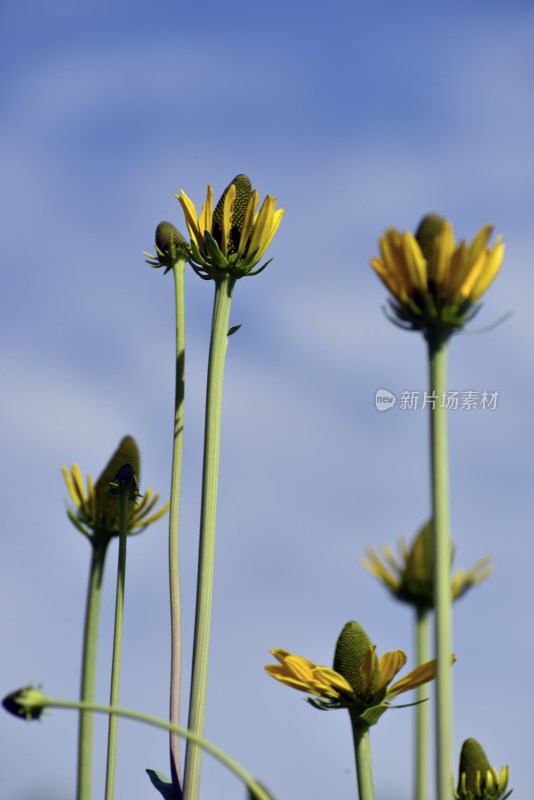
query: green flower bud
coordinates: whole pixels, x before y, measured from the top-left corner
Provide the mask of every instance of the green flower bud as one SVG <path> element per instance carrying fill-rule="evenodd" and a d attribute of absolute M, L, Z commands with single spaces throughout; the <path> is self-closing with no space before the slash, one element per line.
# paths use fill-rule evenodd
<path fill-rule="evenodd" d="M 481 745 L 475 739 L 471 738 L 464 741 L 460 757 L 458 788 L 454 796 L 460 800 L 504 800 L 511 794 L 511 790 L 505 794 L 507 786 L 509 773 L 507 766 L 503 767 L 499 773 L 496 768 L 491 766 Z"/>
<path fill-rule="evenodd" d="M 366 652 L 372 644 L 369 638 L 359 623 L 351 621 L 344 626 L 336 644 L 333 669 L 345 678 L 353 688 L 358 696 L 365 695 L 367 688 L 366 681 L 359 670 Z"/>
<path fill-rule="evenodd" d="M 187 243 L 185 239 L 175 226 L 171 223 L 167 221 L 163 221 L 157 226 L 155 236 L 155 244 L 158 249 L 165 254 L 168 254 L 173 246 L 176 250 L 178 253 L 182 248 L 187 247 Z"/>
<path fill-rule="evenodd" d="M 419 245 L 422 253 L 427 262 L 427 273 L 430 280 L 433 278 L 435 270 L 435 242 L 436 238 L 441 231 L 445 222 L 444 218 L 436 214 L 427 214 L 422 219 L 416 231 L 415 238 Z"/>
<path fill-rule="evenodd" d="M 45 708 L 45 698 L 42 692 L 37 688 L 32 686 L 28 686 L 12 692 L 3 699 L 2 704 L 5 710 L 17 717 L 29 720 L 39 719 L 42 715 Z"/>

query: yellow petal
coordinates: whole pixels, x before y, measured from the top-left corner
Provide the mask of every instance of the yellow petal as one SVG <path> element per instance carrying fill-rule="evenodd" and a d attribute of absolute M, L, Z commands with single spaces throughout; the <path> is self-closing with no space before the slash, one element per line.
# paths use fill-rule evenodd
<path fill-rule="evenodd" d="M 488 241 L 493 231 L 493 226 L 487 225 L 482 227 L 475 237 L 469 248 L 469 258 L 474 262 L 478 259 L 479 255 L 486 250 Z"/>
<path fill-rule="evenodd" d="M 80 507 L 81 503 L 81 498 L 80 498 L 75 485 L 73 481 L 70 473 L 67 467 L 63 466 L 62 465 L 61 469 L 66 485 L 68 491 L 70 496 L 76 507 Z"/>
<path fill-rule="evenodd" d="M 387 691 L 388 696 L 397 694 L 411 690 L 435 678 L 436 674 L 436 660 L 431 660 L 417 667 L 401 679 L 389 687 Z M 452 656 L 450 661 L 454 662 L 456 656 Z"/>
<path fill-rule="evenodd" d="M 254 190 L 249 199 L 241 233 L 238 249 L 238 257 L 241 257 L 245 251 L 248 241 L 254 222 L 255 213 L 259 198 L 257 190 Z"/>
<path fill-rule="evenodd" d="M 317 666 L 313 672 L 318 675 L 326 681 L 330 685 L 346 693 L 354 694 L 353 688 L 347 680 L 340 674 L 334 670 L 323 666 Z"/>
<path fill-rule="evenodd" d="M 401 650 L 387 652 L 380 657 L 379 662 L 379 666 L 380 674 L 378 683 L 374 689 L 375 692 L 379 692 L 388 685 L 395 676 L 406 663 L 407 657 L 405 653 Z"/>
<path fill-rule="evenodd" d="M 187 195 L 184 190 L 180 190 L 180 195 L 175 194 L 176 199 L 177 198 L 183 209 L 186 223 L 188 229 L 191 237 L 200 248 L 202 240 L 202 234 L 200 230 L 198 217 L 195 205 Z"/>
<path fill-rule="evenodd" d="M 268 244 L 272 238 L 271 232 L 274 222 L 274 215 L 275 199 L 267 195 L 256 218 L 250 238 L 248 249 L 249 254 L 251 254 L 258 249 L 257 257 L 259 260 L 267 248 Z"/>
<path fill-rule="evenodd" d="M 359 669 L 361 675 L 363 680 L 363 693 L 367 694 L 370 690 L 372 678 L 378 661 L 375 651 L 377 645 L 370 645 L 365 652 L 361 663 Z"/>
<path fill-rule="evenodd" d="M 270 676 L 287 685 L 300 691 L 310 692 L 309 684 L 295 679 L 285 673 L 284 668 L 277 665 L 267 665 L 264 669 Z"/>
<path fill-rule="evenodd" d="M 373 257 L 370 261 L 371 265 L 379 277 L 393 296 L 397 298 L 401 302 L 405 300 L 407 296 L 406 292 L 402 287 L 399 282 L 387 269 L 383 261 Z"/>
<path fill-rule="evenodd" d="M 427 265 L 418 243 L 410 232 L 406 232 L 403 236 L 402 242 L 404 257 L 409 274 L 412 287 L 421 292 L 427 291 Z"/>
<path fill-rule="evenodd" d="M 212 229 L 213 207 L 213 191 L 211 185 L 208 184 L 206 201 L 203 204 L 199 222 L 199 228 L 202 236 L 206 230 L 211 233 Z"/>
<path fill-rule="evenodd" d="M 483 272 L 473 286 L 471 293 L 471 301 L 476 302 L 479 298 L 488 288 L 495 278 L 500 269 L 504 254 L 504 243 L 499 240 L 495 247 L 490 252 Z"/>

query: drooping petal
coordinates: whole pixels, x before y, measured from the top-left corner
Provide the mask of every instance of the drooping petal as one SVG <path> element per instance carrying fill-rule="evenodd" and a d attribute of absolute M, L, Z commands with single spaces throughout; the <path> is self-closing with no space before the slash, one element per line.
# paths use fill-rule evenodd
<path fill-rule="evenodd" d="M 387 691 L 387 696 L 397 695 L 415 688 L 435 678 L 436 674 L 436 660 L 431 660 L 417 667 L 401 679 L 390 686 Z"/>

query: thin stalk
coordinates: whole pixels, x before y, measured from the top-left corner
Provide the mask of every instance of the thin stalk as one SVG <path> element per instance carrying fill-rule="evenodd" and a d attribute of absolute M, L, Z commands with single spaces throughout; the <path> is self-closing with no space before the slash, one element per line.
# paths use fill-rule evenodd
<path fill-rule="evenodd" d="M 181 618 L 179 562 L 179 513 L 182 467 L 184 411 L 185 359 L 185 318 L 184 283 L 185 259 L 179 259 L 173 266 L 175 294 L 175 307 L 176 329 L 175 333 L 176 347 L 175 394 L 171 488 L 169 520 L 169 573 L 171 628 L 171 661 L 169 721 L 179 725 L 180 715 L 181 667 Z M 176 734 L 170 733 L 170 762 L 174 796 L 177 800 L 181 800 L 183 793 L 180 772 L 180 739 Z"/>
<path fill-rule="evenodd" d="M 415 708 L 416 721 L 415 740 L 415 800 L 428 800 L 428 776 L 430 733 L 430 707 L 426 700 L 428 688 L 424 685 L 417 688 L 417 704 Z M 430 660 L 430 611 L 423 607 L 416 607 L 416 664 L 419 665 Z"/>
<path fill-rule="evenodd" d="M 205 750 L 237 776 L 254 793 L 257 800 L 273 800 L 266 790 L 244 769 L 221 749 L 199 735 L 181 726 L 170 723 L 166 720 L 147 714 L 133 710 L 115 706 L 111 707 L 101 704 L 76 701 L 61 700 L 43 695 L 40 699 L 40 708 L 72 709 L 87 712 L 108 714 L 112 718 L 121 717 L 140 722 L 175 733 L 193 743 L 200 748 Z"/>
<path fill-rule="evenodd" d="M 110 706 L 117 706 L 119 697 L 120 671 L 121 661 L 125 582 L 129 492 L 127 488 L 121 488 L 119 497 L 120 507 L 120 523 L 119 546 L 115 615 L 114 640 L 113 648 L 110 699 Z M 106 776 L 105 800 L 113 800 L 114 794 L 117 741 L 117 727 L 118 721 L 116 715 L 111 715 L 109 720 L 108 733 L 107 763 Z"/>
<path fill-rule="evenodd" d="M 99 622 L 102 592 L 102 584 L 106 553 L 110 538 L 98 533 L 91 540 L 92 552 L 86 603 L 82 660 L 82 668 L 80 694 L 80 701 L 93 702 L 95 696 L 96 668 Z M 76 794 L 77 800 L 90 800 L 92 787 L 93 714 L 86 712 L 81 712 L 79 718 L 78 743 L 77 784 Z"/>
<path fill-rule="evenodd" d="M 447 346 L 446 337 L 430 331 L 428 338 L 431 394 L 436 397 L 435 408 L 430 407 L 431 467 L 432 481 L 432 507 L 434 543 L 435 578 L 434 582 L 435 602 L 435 645 L 437 664 L 436 755 L 437 777 L 437 800 L 450 800 L 450 778 L 452 771 L 453 731 L 453 694 L 451 665 L 452 643 L 452 605 L 450 571 L 451 549 L 449 527 L 449 500 L 447 434 L 447 412 L 442 400 L 446 386 L 446 364 Z"/>
<path fill-rule="evenodd" d="M 202 735 L 204 726 L 206 698 L 214 564 L 216 517 L 223 380 L 231 300 L 235 279 L 228 275 L 216 283 L 212 323 L 207 385 L 201 517 L 193 659 L 188 728 L 198 735 Z M 187 747 L 184 772 L 184 800 L 197 800 L 199 792 L 201 759 L 201 749 L 192 744 Z"/>
<path fill-rule="evenodd" d="M 357 779 L 359 800 L 374 800 L 374 793 L 371 756 L 369 727 L 361 725 L 361 720 L 351 714 L 351 721 L 355 752 Z"/>

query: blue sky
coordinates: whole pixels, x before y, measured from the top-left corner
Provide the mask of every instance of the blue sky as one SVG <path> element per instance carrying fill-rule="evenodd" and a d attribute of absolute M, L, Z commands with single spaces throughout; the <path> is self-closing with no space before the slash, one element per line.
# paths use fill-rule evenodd
<path fill-rule="evenodd" d="M 66 517 L 60 466 L 76 462 L 96 476 L 124 433 L 135 435 L 142 453 L 141 485 L 168 495 L 173 398 L 173 295 L 171 278 L 143 264 L 158 222 L 166 218 L 185 228 L 173 193 L 182 188 L 199 204 L 210 181 L 217 196 L 237 173 L 246 171 L 261 194 L 274 194 L 287 212 L 269 253 L 275 260 L 261 276 L 237 285 L 231 321 L 244 323 L 229 348 L 226 372 L 214 615 L 206 734 L 266 782 L 278 799 L 354 798 L 354 770 L 348 720 L 342 712 L 321 715 L 263 673 L 269 648 L 280 647 L 329 664 L 338 632 L 349 618 L 363 623 L 379 650 L 411 648 L 411 614 L 388 598 L 358 564 L 364 550 L 415 532 L 430 510 L 426 418 L 424 411 L 375 412 L 375 389 L 425 391 L 425 354 L 421 337 L 397 331 L 381 314 L 386 292 L 367 264 L 385 227 L 414 229 L 423 213 L 436 210 L 451 219 L 458 235 L 470 237 L 487 221 L 506 237 L 505 263 L 473 327 L 482 326 L 513 310 L 511 319 L 487 334 L 456 337 L 450 346 L 449 385 L 457 390 L 499 390 L 496 411 L 450 412 L 451 516 L 459 567 L 491 552 L 496 570 L 490 580 L 455 606 L 455 753 L 468 735 L 480 739 L 493 763 L 509 763 L 517 796 L 528 794 L 532 703 L 524 670 L 534 656 L 531 614 L 532 507 L 527 476 L 532 475 L 532 255 L 534 93 L 532 40 L 534 10 L 525 2 L 376 3 L 332 2 L 328 7 L 276 0 L 267 7 L 241 2 L 183 5 L 161 2 L 112 3 L 21 0 L 0 10 L 0 157 L 4 288 L 1 308 L 3 547 L 0 577 L 3 694 L 32 680 L 56 696 L 76 697 L 89 551 Z M 166 716 L 169 653 L 165 522 L 129 545 L 122 703 Z M 0 714 L 0 794 L 13 800 L 70 800 L 75 789 L 76 716 L 56 711 L 38 725 L 24 725 Z M 203 401 L 212 287 L 187 274 L 187 392 L 182 548 L 185 680 L 189 672 L 199 507 Z M 372 734 L 377 793 L 384 800 L 410 797 L 410 710 L 390 712 Z M 143 768 L 169 769 L 165 735 L 125 723 L 120 726 L 117 797 L 155 798 Z M 107 568 L 99 672 L 99 696 L 106 699 L 110 662 L 116 549 L 111 550 Z M 206 757 L 201 796 L 241 797 L 245 792 L 216 764 Z M 106 723 L 98 724 L 96 797 L 101 796 Z"/>

